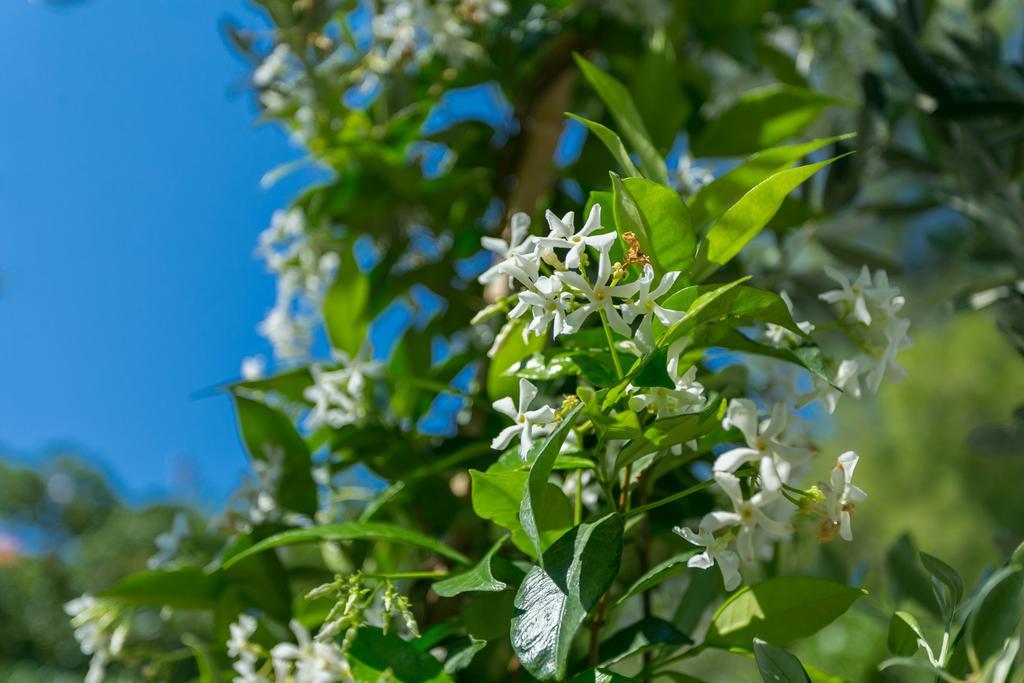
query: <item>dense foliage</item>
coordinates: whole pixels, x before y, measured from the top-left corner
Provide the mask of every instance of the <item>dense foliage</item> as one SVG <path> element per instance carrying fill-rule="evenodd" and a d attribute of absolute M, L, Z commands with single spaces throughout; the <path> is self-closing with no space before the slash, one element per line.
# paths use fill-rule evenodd
<path fill-rule="evenodd" d="M 907 300 L 881 266 L 930 262 L 937 277 L 985 258 L 986 277 L 942 296 L 1004 306 L 1005 330 L 1018 336 L 1021 77 L 985 32 L 989 2 L 957 16 L 938 3 L 736 2 L 401 1 L 377 3 L 263 0 L 273 33 L 234 30 L 237 47 L 255 60 L 252 82 L 265 117 L 286 127 L 326 178 L 275 215 L 258 248 L 277 279 L 277 301 L 259 328 L 275 349 L 274 373 L 253 357 L 229 391 L 255 474 L 223 519 L 230 538 L 210 563 L 179 556 L 67 604 L 93 682 L 125 664 L 164 678 L 216 681 L 693 680 L 687 663 L 710 650 L 752 656 L 765 680 L 836 680 L 780 649 L 827 627 L 866 594 L 858 580 L 822 578 L 793 561 L 805 540 L 855 542 L 855 509 L 875 502 L 852 481 L 862 451 L 822 451 L 812 424 L 904 374 L 896 356 L 910 344 Z M 1019 550 L 970 595 L 956 571 L 904 539 L 889 553 L 893 583 L 921 609 L 891 613 L 885 672 L 921 670 L 948 680 L 1009 681 L 1017 654 L 1024 562 Z M 864 242 L 900 213 L 959 211 L 933 232 L 928 249 L 894 250 L 892 236 Z M 157 612 L 198 619 L 176 648 L 136 625 Z M 967 153 L 988 177 L 948 162 Z M 951 30 L 950 16 L 968 17 L 964 37 Z M 908 202 L 896 189 L 927 187 Z"/>

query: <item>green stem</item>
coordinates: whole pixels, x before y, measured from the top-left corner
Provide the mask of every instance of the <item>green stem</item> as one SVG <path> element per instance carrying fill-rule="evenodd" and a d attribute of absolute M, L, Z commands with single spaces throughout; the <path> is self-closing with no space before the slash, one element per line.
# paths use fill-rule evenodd
<path fill-rule="evenodd" d="M 650 503 L 636 507 L 626 513 L 627 518 L 633 516 L 675 501 L 683 498 L 705 489 L 715 482 L 713 480 L 707 480 L 686 489 L 680 492 Z"/>
<path fill-rule="evenodd" d="M 622 379 L 624 375 L 614 344 L 612 333 L 604 310 L 600 310 L 599 313 L 601 319 L 607 342 L 611 355 L 617 378 Z"/>

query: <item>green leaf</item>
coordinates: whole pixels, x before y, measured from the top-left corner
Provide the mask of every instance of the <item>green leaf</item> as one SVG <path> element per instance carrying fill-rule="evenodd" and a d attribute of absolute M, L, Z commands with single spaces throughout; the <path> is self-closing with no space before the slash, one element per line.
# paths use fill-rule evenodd
<path fill-rule="evenodd" d="M 597 136 L 611 154 L 626 176 L 634 177 L 641 175 L 630 158 L 628 153 L 619 137 L 615 132 L 603 125 L 568 112 L 568 117 L 581 123 Z"/>
<path fill-rule="evenodd" d="M 359 683 L 375 683 L 382 680 L 388 680 L 403 683 L 451 683 L 452 679 L 444 671 L 441 663 L 428 653 L 422 652 L 394 633 L 384 635 L 379 628 L 362 627 L 358 632 L 347 654 L 352 670 L 352 677 Z M 388 670 L 391 675 L 385 675 Z"/>
<path fill-rule="evenodd" d="M 641 169 L 646 176 L 664 185 L 668 185 L 668 176 L 663 157 L 659 154 L 653 144 L 629 92 L 619 81 L 607 74 L 578 54 L 573 54 L 576 62 L 585 78 L 605 104 L 620 131 L 636 153 L 639 159 Z"/>
<path fill-rule="evenodd" d="M 634 376 L 631 384 L 636 387 L 660 387 L 670 389 L 675 389 L 675 384 L 667 371 L 667 349 L 662 348 L 657 350 L 647 358 L 642 366 Z"/>
<path fill-rule="evenodd" d="M 444 672 L 447 674 L 454 674 L 468 667 L 477 653 L 487 645 L 487 641 L 469 636 L 463 640 L 463 646 L 456 649 L 452 646 L 448 646 L 449 653 L 444 664 Z"/>
<path fill-rule="evenodd" d="M 919 562 L 919 554 L 910 536 L 906 534 L 899 537 L 885 555 L 888 574 L 892 580 L 896 601 L 908 597 L 914 599 L 936 617 L 940 616 L 940 610 L 933 592 L 928 588 L 929 581 Z"/>
<path fill-rule="evenodd" d="M 1015 635 L 1019 628 L 1024 605 L 1024 569 L 1019 565 L 1011 563 L 995 572 L 984 584 L 973 601 L 973 607 L 957 640 L 948 668 L 951 673 L 962 676 L 1001 652 L 1007 639 Z"/>
<path fill-rule="evenodd" d="M 563 416 L 559 425 L 544 441 L 535 446 L 530 456 L 531 465 L 519 512 L 519 519 L 524 531 L 533 544 L 534 549 L 542 564 L 545 545 L 541 532 L 543 528 L 542 518 L 538 513 L 553 465 L 566 438 L 573 425 L 582 405 L 578 404 Z"/>
<path fill-rule="evenodd" d="M 708 433 L 721 424 L 725 402 L 721 404 L 713 404 L 702 412 L 671 417 L 655 421 L 645 429 L 642 436 L 634 439 L 631 443 L 620 451 L 614 463 L 617 471 L 647 454 L 670 448 L 678 444 L 685 443 Z"/>
<path fill-rule="evenodd" d="M 538 550 L 531 539 L 526 533 L 520 520 L 520 512 L 529 476 L 529 471 L 511 470 L 482 472 L 470 470 L 472 485 L 472 503 L 474 511 L 479 517 L 489 520 L 511 532 L 513 544 L 523 552 L 536 559 Z M 542 548 L 546 548 L 573 525 L 572 507 L 562 490 L 546 481 L 539 498 L 540 502 L 536 513 Z"/>
<path fill-rule="evenodd" d="M 963 582 L 957 571 L 938 558 L 921 551 L 920 556 L 921 563 L 930 575 L 933 592 L 947 623 L 952 623 L 953 617 L 963 595 Z"/>
<path fill-rule="evenodd" d="M 565 679 L 567 660 L 575 636 L 587 613 L 594 607 L 613 581 L 618 571 L 622 552 L 623 522 L 617 515 L 611 514 L 591 523 L 578 525 L 560 538 L 544 553 L 543 566 L 534 566 L 527 574 L 515 597 L 515 611 L 511 624 L 511 638 L 514 651 L 527 671 L 540 680 Z"/>
<path fill-rule="evenodd" d="M 200 639 L 189 633 L 184 633 L 181 637 L 181 642 L 191 650 L 195 659 L 199 673 L 196 683 L 225 683 L 226 679 L 222 674 L 208 648 Z"/>
<path fill-rule="evenodd" d="M 713 617 L 705 642 L 709 646 L 723 648 L 735 647 L 748 648 L 755 637 L 780 645 L 814 634 L 844 613 L 865 591 L 824 579 L 811 577 L 779 577 L 741 588 L 722 605 Z"/>
<path fill-rule="evenodd" d="M 244 444 L 252 459 L 265 462 L 280 457 L 282 470 L 275 498 L 284 508 L 311 516 L 317 511 L 317 488 L 311 474 L 312 464 L 308 447 L 288 417 L 271 407 L 259 402 L 236 394 L 234 397 L 239 426 Z"/>
<path fill-rule="evenodd" d="M 913 656 L 919 648 L 919 639 L 923 638 L 923 633 L 917 620 L 912 614 L 902 611 L 898 611 L 891 616 L 887 639 L 889 651 L 898 656 L 907 657 Z"/>
<path fill-rule="evenodd" d="M 598 668 L 594 668 L 581 672 L 569 679 L 569 683 L 639 683 L 639 679 L 625 677 L 617 673 Z"/>
<path fill-rule="evenodd" d="M 749 275 L 735 281 L 708 289 L 688 288 L 674 294 L 666 301 L 666 305 L 674 306 L 678 298 L 689 292 L 701 292 L 687 308 L 684 316 L 661 336 L 658 342 L 660 348 L 668 346 L 698 323 L 720 315 L 720 307 L 709 308 L 717 299 L 725 295 L 731 290 L 749 279 Z"/>
<path fill-rule="evenodd" d="M 610 665 L 654 648 L 663 648 L 664 653 L 693 643 L 692 639 L 677 629 L 670 623 L 657 617 L 647 617 L 620 630 L 601 643 L 599 649 L 599 661 L 604 665 Z"/>
<path fill-rule="evenodd" d="M 810 683 L 810 679 L 797 657 L 783 649 L 770 644 L 756 637 L 753 641 L 753 648 L 755 659 L 764 683 Z"/>
<path fill-rule="evenodd" d="M 534 353 L 541 351 L 545 346 L 546 336 L 529 334 L 524 343 L 523 335 L 524 324 L 522 320 L 510 320 L 502 327 L 496 342 L 496 349 L 488 367 L 486 384 L 488 397 L 493 401 L 506 396 L 515 396 L 518 386 L 518 381 L 509 370 Z"/>
<path fill-rule="evenodd" d="M 706 327 L 703 334 L 698 332 L 690 348 L 714 346 L 776 359 L 791 363 L 802 367 L 824 381 L 831 383 L 833 379 L 820 348 L 813 343 L 791 348 L 782 348 L 764 345 L 749 338 L 734 328 L 724 325 Z"/>
<path fill-rule="evenodd" d="M 491 569 L 491 560 L 509 537 L 504 535 L 499 541 L 495 543 L 480 561 L 469 571 L 433 584 L 432 588 L 435 593 L 442 597 L 452 597 L 467 592 L 492 592 L 506 590 L 509 585 L 495 578 Z"/>
<path fill-rule="evenodd" d="M 687 206 L 675 191 L 668 187 L 643 178 L 627 178 L 619 182 L 612 181 L 617 199 L 615 206 L 619 207 L 618 194 L 623 193 L 623 186 L 628 196 L 622 198 L 622 204 L 631 201 L 636 207 L 625 212 L 623 218 L 627 223 L 621 222 L 617 212 L 616 219 L 619 230 L 631 229 L 647 241 L 641 240 L 641 245 L 661 272 L 676 271 L 686 273 L 694 261 L 696 245 L 696 235 Z M 635 224 L 637 215 L 641 224 Z"/>
<path fill-rule="evenodd" d="M 391 542 L 420 547 L 464 565 L 470 565 L 471 561 L 466 556 L 431 538 L 405 528 L 378 522 L 347 522 L 337 524 L 316 526 L 282 532 L 269 537 L 224 561 L 223 568 L 229 568 L 245 558 L 273 548 L 290 545 L 317 542 L 331 542 L 365 540 Z"/>
<path fill-rule="evenodd" d="M 241 389 L 258 392 L 272 392 L 296 403 L 307 403 L 304 391 L 314 383 L 308 367 L 299 367 L 264 379 L 244 381 L 231 385 L 232 391 Z"/>
<path fill-rule="evenodd" d="M 845 155 L 824 161 L 792 168 L 775 173 L 746 193 L 713 224 L 701 244 L 695 266 L 696 280 L 701 280 L 728 262 L 752 239 L 764 228 L 779 209 L 787 195 L 819 170 Z"/>
<path fill-rule="evenodd" d="M 334 282 L 325 295 L 322 310 L 325 328 L 332 347 L 353 356 L 359 352 L 365 340 L 369 322 L 365 314 L 370 300 L 370 281 L 368 276 L 359 269 L 351 249 L 340 249 L 339 255 L 341 259 Z"/>
<path fill-rule="evenodd" d="M 716 116 L 694 139 L 692 149 L 695 156 L 735 156 L 749 154 L 777 144 L 798 134 L 817 119 L 818 115 L 828 106 L 852 104 L 842 100 L 810 90 L 788 85 L 776 84 L 749 91 L 743 94 L 736 103 Z"/>
<path fill-rule="evenodd" d="M 701 188 L 689 202 L 689 207 L 693 222 L 698 229 L 719 216 L 736 200 L 751 189 L 774 174 L 787 168 L 815 150 L 848 138 L 853 137 L 853 133 L 839 136 L 817 139 L 804 143 L 774 147 L 760 151 L 752 155 L 739 165 Z"/>
<path fill-rule="evenodd" d="M 133 606 L 169 607 L 183 609 L 212 609 L 226 584 L 226 578 L 222 572 L 206 573 L 197 568 L 184 568 L 173 570 L 157 570 L 140 572 L 126 576 L 100 596 L 104 598 L 111 598 L 124 605 Z"/>
<path fill-rule="evenodd" d="M 667 580 L 682 573 L 687 570 L 687 562 L 697 551 L 687 551 L 670 557 L 649 570 L 633 583 L 614 603 L 612 607 L 619 607 L 633 597 L 653 588 Z"/>
<path fill-rule="evenodd" d="M 668 37 L 665 25 L 654 28 L 647 50 L 631 75 L 630 84 L 635 102 L 657 149 L 666 149 L 670 147 L 692 112 L 692 105 L 683 90 L 681 80 L 677 74 L 677 63 L 674 45 Z"/>

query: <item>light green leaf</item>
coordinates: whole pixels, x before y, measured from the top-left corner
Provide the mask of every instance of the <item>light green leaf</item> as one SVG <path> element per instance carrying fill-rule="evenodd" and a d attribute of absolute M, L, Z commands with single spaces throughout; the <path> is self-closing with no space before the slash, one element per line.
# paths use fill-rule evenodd
<path fill-rule="evenodd" d="M 419 547 L 450 559 L 460 564 L 470 565 L 471 561 L 463 554 L 427 536 L 405 528 L 383 523 L 369 522 L 349 522 L 290 530 L 273 535 L 257 543 L 244 551 L 229 558 L 223 564 L 223 568 L 229 568 L 245 558 L 273 548 L 296 544 L 319 542 L 331 542 L 365 540 L 380 542 L 391 542 Z"/>
<path fill-rule="evenodd" d="M 619 607 L 633 597 L 653 588 L 667 580 L 682 573 L 687 570 L 687 562 L 697 551 L 687 551 L 670 557 L 649 570 L 633 583 L 614 603 L 612 607 Z"/>
<path fill-rule="evenodd" d="M 819 170 L 845 155 L 824 161 L 788 169 L 774 174 L 751 189 L 734 204 L 712 225 L 700 246 L 695 266 L 696 280 L 700 281 L 728 262 L 752 239 L 764 228 L 779 209 L 786 196 Z"/>
<path fill-rule="evenodd" d="M 595 134 L 608 150 L 626 176 L 635 177 L 640 175 L 618 135 L 612 130 L 601 124 L 570 113 L 567 113 L 568 117 L 582 124 Z"/>
<path fill-rule="evenodd" d="M 507 589 L 509 585 L 494 577 L 491 567 L 491 561 L 509 537 L 504 535 L 485 555 L 473 568 L 466 572 L 435 583 L 431 586 L 435 593 L 442 597 L 452 597 L 467 592 L 495 592 Z"/>
<path fill-rule="evenodd" d="M 559 425 L 544 441 L 536 445 L 530 455 L 531 466 L 519 513 L 519 519 L 525 533 L 532 543 L 540 562 L 544 564 L 543 553 L 546 545 L 542 536 L 543 518 L 538 514 L 553 466 L 561 448 L 583 405 L 578 404 L 563 416 Z"/>
<path fill-rule="evenodd" d="M 756 662 L 764 683 L 810 683 L 810 678 L 798 659 L 788 651 L 770 644 L 756 637 L 753 641 L 753 649 Z"/>
<path fill-rule="evenodd" d="M 322 310 L 325 328 L 332 347 L 353 356 L 359 352 L 365 340 L 369 322 L 365 314 L 370 298 L 370 284 L 369 277 L 359 269 L 351 249 L 340 250 L 341 261 L 334 282 L 325 295 Z"/>
<path fill-rule="evenodd" d="M 668 185 L 668 176 L 663 157 L 658 152 L 653 144 L 629 92 L 619 81 L 601 70 L 576 53 L 575 59 L 584 77 L 602 99 L 623 136 L 638 155 L 641 170 L 647 177 L 665 185 Z"/>
<path fill-rule="evenodd" d="M 523 552 L 535 558 L 538 552 L 530 536 L 526 534 L 519 517 L 529 475 L 528 471 L 516 469 L 482 472 L 470 470 L 472 485 L 472 503 L 474 511 L 479 517 L 489 520 L 511 532 L 513 544 Z M 545 486 L 541 489 L 536 515 L 542 548 L 546 548 L 572 526 L 573 518 L 571 505 L 560 488 L 545 481 Z"/>
<path fill-rule="evenodd" d="M 252 459 L 265 462 L 273 458 L 281 458 L 282 471 L 275 498 L 284 508 L 311 516 L 317 511 L 317 490 L 311 474 L 312 465 L 309 450 L 304 440 L 296 430 L 290 419 L 276 409 L 254 400 L 235 394 L 236 411 L 243 442 Z"/>
<path fill-rule="evenodd" d="M 775 84 L 749 91 L 743 94 L 736 103 L 713 118 L 693 141 L 692 149 L 695 156 L 738 156 L 752 153 L 777 144 L 798 134 L 811 124 L 826 107 L 833 105 L 853 104 L 821 93 L 789 85 Z"/>
<path fill-rule="evenodd" d="M 757 152 L 749 157 L 741 164 L 701 188 L 689 202 L 689 207 L 694 226 L 699 230 L 712 220 L 719 216 L 742 195 L 774 174 L 787 168 L 812 152 L 823 147 L 854 136 L 854 134 L 817 139 L 804 143 L 774 147 Z"/>
<path fill-rule="evenodd" d="M 510 320 L 504 325 L 499 333 L 496 350 L 489 364 L 486 383 L 488 396 L 493 401 L 506 396 L 513 396 L 517 393 L 518 379 L 509 372 L 512 368 L 531 355 L 542 350 L 546 341 L 546 336 L 529 334 L 525 342 L 523 338 L 524 323 L 520 320 Z"/>
<path fill-rule="evenodd" d="M 540 680 L 565 679 L 567 660 L 575 636 L 587 613 L 594 608 L 617 574 L 621 558 L 623 528 L 622 519 L 612 513 L 592 523 L 578 525 L 560 538 L 545 552 L 543 566 L 534 566 L 527 574 L 516 595 L 514 605 L 516 609 L 511 622 L 511 637 L 513 648 L 526 670 Z"/>
<path fill-rule="evenodd" d="M 724 648 L 734 647 L 749 648 L 754 637 L 781 645 L 815 633 L 829 624 L 846 611 L 865 591 L 824 579 L 811 577 L 779 577 L 741 588 L 722 605 L 713 617 L 705 642 L 708 646 Z"/>
<path fill-rule="evenodd" d="M 734 281 L 708 289 L 687 288 L 678 292 L 666 301 L 666 306 L 671 308 L 676 300 L 687 292 L 699 294 L 686 309 L 686 314 L 676 323 L 662 334 L 658 342 L 658 347 L 663 348 L 668 346 L 698 323 L 713 317 L 720 308 L 709 308 L 716 300 L 725 295 L 731 290 L 749 279 L 749 275 Z"/>
<path fill-rule="evenodd" d="M 629 198 L 623 197 L 623 206 L 630 199 L 637 209 L 624 212 L 623 219 L 631 222 L 633 231 L 646 237 L 647 245 L 641 240 L 641 245 L 661 272 L 676 271 L 686 273 L 695 260 L 696 236 L 689 212 L 685 204 L 676 192 L 668 187 L 643 178 L 627 178 L 620 183 L 612 182 L 617 196 L 624 186 Z M 630 226 L 621 222 L 616 212 L 616 221 L 620 231 Z M 642 225 L 635 225 L 637 215 Z M 615 207 L 621 203 L 616 200 Z"/>
<path fill-rule="evenodd" d="M 919 639 L 925 637 L 917 620 L 912 614 L 902 611 L 898 611 L 891 616 L 887 639 L 887 644 L 890 651 L 897 656 L 906 657 L 913 656 L 919 648 Z"/>

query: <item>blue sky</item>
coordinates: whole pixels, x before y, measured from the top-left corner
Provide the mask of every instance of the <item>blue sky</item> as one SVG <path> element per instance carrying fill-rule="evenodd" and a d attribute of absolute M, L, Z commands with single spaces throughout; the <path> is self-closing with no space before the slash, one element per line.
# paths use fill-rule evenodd
<path fill-rule="evenodd" d="M 254 329 L 273 299 L 273 281 L 252 256 L 256 238 L 274 210 L 287 202 L 304 180 L 292 177 L 268 191 L 259 187 L 260 176 L 273 167 L 300 155 L 278 128 L 255 125 L 255 111 L 245 88 L 246 67 L 220 36 L 219 22 L 228 15 L 255 25 L 260 17 L 242 0 L 91 0 L 58 9 L 18 0 L 0 2 L 0 87 L 6 103 L 0 109 L 0 389 L 0 452 L 28 461 L 68 446 L 101 463 L 133 498 L 172 494 L 219 500 L 233 487 L 246 463 L 226 397 L 194 398 L 193 393 L 236 376 L 242 356 L 269 351 Z"/>

